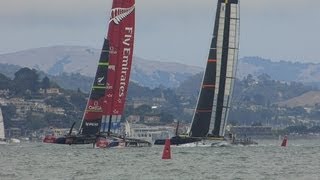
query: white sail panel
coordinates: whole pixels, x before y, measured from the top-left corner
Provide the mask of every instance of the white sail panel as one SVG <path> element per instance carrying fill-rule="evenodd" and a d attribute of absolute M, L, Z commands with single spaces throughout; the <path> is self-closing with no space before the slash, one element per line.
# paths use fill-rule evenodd
<path fill-rule="evenodd" d="M 221 5 L 220 14 L 220 18 L 224 18 L 225 16 L 225 5 L 226 7 L 225 3 L 222 3 Z"/>
<path fill-rule="evenodd" d="M 217 100 L 219 87 L 221 70 L 222 50 L 223 52 L 222 46 L 223 48 L 224 29 L 225 25 L 225 4 L 223 3 L 222 2 L 219 16 L 218 31 L 217 35 L 216 54 L 217 61 L 216 64 L 216 74 L 214 99 L 212 109 L 211 119 L 210 123 L 209 132 L 213 131 L 215 118 L 216 112 Z"/>
<path fill-rule="evenodd" d="M 222 116 L 221 123 L 220 127 L 219 136 L 224 136 L 224 135 L 225 129 L 224 131 L 225 128 L 227 115 L 228 111 L 227 113 L 228 109 L 227 108 L 223 108 Z"/>
<path fill-rule="evenodd" d="M 226 81 L 225 94 L 226 95 L 230 95 L 231 93 L 231 78 L 227 78 Z"/>
<path fill-rule="evenodd" d="M 217 40 L 217 46 L 216 44 L 217 50 L 217 59 L 220 59 L 221 60 L 222 49 L 221 49 L 223 45 L 223 38 L 225 22 L 225 10 L 224 6 L 226 5 L 222 4 L 221 7 L 220 15 L 219 19 L 219 23 L 217 37 L 218 35 Z M 218 52 L 220 49 L 220 55 L 219 57 Z"/>
<path fill-rule="evenodd" d="M 237 18 L 238 16 L 238 4 L 231 4 L 231 10 L 230 17 L 233 18 Z"/>
<path fill-rule="evenodd" d="M 224 136 L 225 128 L 230 107 L 230 103 L 233 90 L 234 78 L 235 78 L 237 61 L 238 57 L 239 35 L 239 15 L 238 4 L 231 4 L 230 24 L 229 31 L 229 35 L 228 54 L 228 58 L 226 76 L 225 90 L 223 106 L 222 118 L 221 121 L 219 134 L 220 136 Z"/>

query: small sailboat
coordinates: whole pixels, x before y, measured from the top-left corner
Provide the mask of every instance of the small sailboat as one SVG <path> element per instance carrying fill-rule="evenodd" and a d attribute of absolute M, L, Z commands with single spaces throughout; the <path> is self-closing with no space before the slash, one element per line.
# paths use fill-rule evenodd
<path fill-rule="evenodd" d="M 9 138 L 9 139 L 5 137 L 5 134 L 4 121 L 1 108 L 0 109 L 0 144 L 17 144 L 21 142 L 19 139 L 15 138 Z"/>
<path fill-rule="evenodd" d="M 225 129 L 229 111 L 232 94 L 238 56 L 239 42 L 239 25 L 240 21 L 239 0 L 218 0 L 213 35 L 210 48 L 202 84 L 200 88 L 200 92 L 190 129 L 187 136 L 177 135 L 171 138 L 171 145 L 178 145 L 191 143 L 200 144 L 215 144 L 224 141 Z M 161 145 L 165 143 L 165 139 L 159 139 L 155 141 L 155 145 Z"/>
<path fill-rule="evenodd" d="M 0 144 L 7 144 L 6 138 L 5 137 L 5 133 L 4 124 L 2 112 L 2 111 L 0 107 Z"/>

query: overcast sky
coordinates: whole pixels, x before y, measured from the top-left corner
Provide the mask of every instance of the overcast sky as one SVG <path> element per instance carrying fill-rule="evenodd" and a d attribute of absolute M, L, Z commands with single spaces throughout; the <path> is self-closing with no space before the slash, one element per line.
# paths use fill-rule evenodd
<path fill-rule="evenodd" d="M 96 48 L 101 48 L 106 28 L 111 4 L 111 0 L 0 0 L 0 54 L 32 48 L 60 45 L 78 45 Z M 276 60 L 284 60 L 320 63 L 320 19 L 320 1 L 316 0 L 241 0 L 241 20 L 240 57 L 247 56 L 259 56 Z M 217 0 L 136 0 L 136 30 L 135 55 L 151 60 L 172 61 L 195 65 L 203 66 L 207 57 L 214 19 Z"/>

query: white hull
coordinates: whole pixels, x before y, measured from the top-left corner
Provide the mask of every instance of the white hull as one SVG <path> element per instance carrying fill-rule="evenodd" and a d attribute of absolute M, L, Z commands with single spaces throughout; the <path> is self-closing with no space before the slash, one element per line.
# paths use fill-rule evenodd
<path fill-rule="evenodd" d="M 21 142 L 19 139 L 12 138 L 8 141 L 10 141 L 10 143 L 17 144 Z"/>
<path fill-rule="evenodd" d="M 5 141 L 0 140 L 0 145 L 2 145 L 9 144 Z"/>

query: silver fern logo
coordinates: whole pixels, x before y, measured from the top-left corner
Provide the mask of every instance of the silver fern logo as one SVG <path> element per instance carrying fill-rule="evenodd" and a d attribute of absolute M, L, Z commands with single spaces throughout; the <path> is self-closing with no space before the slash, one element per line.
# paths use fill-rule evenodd
<path fill-rule="evenodd" d="M 109 22 L 113 21 L 114 23 L 118 25 L 122 20 L 132 13 L 132 12 L 135 8 L 135 5 L 131 6 L 133 7 L 125 8 L 116 8 L 112 9 L 111 13 L 111 17 Z"/>

